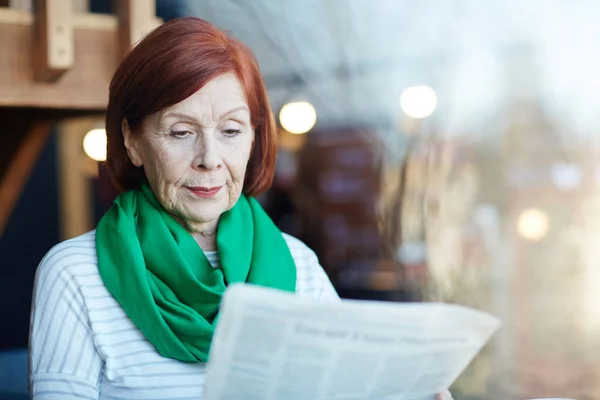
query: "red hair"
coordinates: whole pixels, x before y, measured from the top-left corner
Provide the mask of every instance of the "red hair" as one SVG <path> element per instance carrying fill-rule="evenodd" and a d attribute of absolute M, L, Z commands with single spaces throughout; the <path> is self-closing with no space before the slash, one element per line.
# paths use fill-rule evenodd
<path fill-rule="evenodd" d="M 145 179 L 143 168 L 135 167 L 128 157 L 121 128 L 123 119 L 127 121 L 134 134 L 145 117 L 182 101 L 196 92 L 212 79 L 226 73 L 234 73 L 240 81 L 246 95 L 255 136 L 246 174 L 243 190 L 246 195 L 255 196 L 269 189 L 273 179 L 277 147 L 277 132 L 273 114 L 267 97 L 267 93 L 256 59 L 246 46 L 206 21 L 198 18 L 187 17 L 172 20 L 158 27 L 137 44 L 127 55 L 118 68 L 110 84 L 106 121 L 107 141 L 107 166 L 111 177 L 119 189 L 123 191 L 138 188 Z"/>

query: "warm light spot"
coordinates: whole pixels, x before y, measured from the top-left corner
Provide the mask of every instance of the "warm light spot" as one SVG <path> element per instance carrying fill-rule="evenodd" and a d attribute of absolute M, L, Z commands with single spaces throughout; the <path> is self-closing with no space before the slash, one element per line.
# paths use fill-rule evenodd
<path fill-rule="evenodd" d="M 436 109 L 438 100 L 435 92 L 430 86 L 412 86 L 403 91 L 400 98 L 400 105 L 402 110 L 410 117 L 417 119 L 421 119 L 430 116 Z"/>
<path fill-rule="evenodd" d="M 302 101 L 303 102 L 293 102 L 285 104 L 282 108 L 279 114 L 280 123 L 283 128 L 289 132 L 295 134 L 303 134 L 312 129 L 316 122 L 317 116 L 315 108 L 310 103 Z"/>
<path fill-rule="evenodd" d="M 105 161 L 107 156 L 107 146 L 106 129 L 91 129 L 85 136 L 83 140 L 83 147 L 86 154 L 92 159 L 96 161 Z"/>
<path fill-rule="evenodd" d="M 525 239 L 532 241 L 539 241 L 545 237 L 549 229 L 549 225 L 550 225 L 548 216 L 546 212 L 540 209 L 532 208 L 522 212 L 518 219 L 517 228 L 519 235 Z"/>

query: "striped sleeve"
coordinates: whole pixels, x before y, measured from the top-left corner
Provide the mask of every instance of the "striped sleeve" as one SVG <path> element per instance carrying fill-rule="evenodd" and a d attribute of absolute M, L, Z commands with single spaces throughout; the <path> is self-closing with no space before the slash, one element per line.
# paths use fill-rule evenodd
<path fill-rule="evenodd" d="M 77 283 L 75 272 L 82 262 L 82 258 L 89 257 L 90 249 L 76 244 L 65 242 L 52 249 L 42 261 L 36 273 L 32 306 L 31 325 L 29 344 L 29 378 L 31 397 L 36 400 L 59 399 L 63 400 L 78 399 L 98 399 L 102 360 L 95 347 L 85 304 L 82 294 Z"/>

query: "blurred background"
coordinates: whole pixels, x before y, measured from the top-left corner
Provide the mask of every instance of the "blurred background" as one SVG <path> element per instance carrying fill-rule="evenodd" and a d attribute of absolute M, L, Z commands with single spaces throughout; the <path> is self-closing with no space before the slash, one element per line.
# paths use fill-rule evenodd
<path fill-rule="evenodd" d="M 315 250 L 341 297 L 401 301 L 443 301 L 475 307 L 500 317 L 505 324 L 452 388 L 456 399 L 522 399 L 536 397 L 566 397 L 583 400 L 600 398 L 600 223 L 600 2 L 589 0 L 424 0 L 419 2 L 406 0 L 126 0 L 113 2 L 106 0 L 39 1 L 57 12 L 32 11 L 32 0 L 0 0 L 0 273 L 0 394 L 0 398 L 26 398 L 26 352 L 33 277 L 39 261 L 54 244 L 92 229 L 116 196 L 102 162 L 105 157 L 103 114 L 110 78 L 125 48 L 162 21 L 181 16 L 199 16 L 232 33 L 252 48 L 259 61 L 282 135 L 274 187 L 259 199 L 281 229 L 303 240 Z M 44 42 L 42 21 L 56 28 L 57 35 Z"/>

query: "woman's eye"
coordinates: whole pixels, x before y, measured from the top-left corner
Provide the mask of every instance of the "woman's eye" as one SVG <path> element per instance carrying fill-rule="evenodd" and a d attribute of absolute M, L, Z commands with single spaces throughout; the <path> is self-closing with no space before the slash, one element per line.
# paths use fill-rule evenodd
<path fill-rule="evenodd" d="M 223 131 L 227 136 L 231 136 L 231 137 L 239 135 L 241 132 L 241 130 L 239 129 L 227 129 Z"/>
<path fill-rule="evenodd" d="M 170 134 L 170 136 L 177 138 L 183 138 L 191 134 L 189 131 L 171 131 Z"/>

